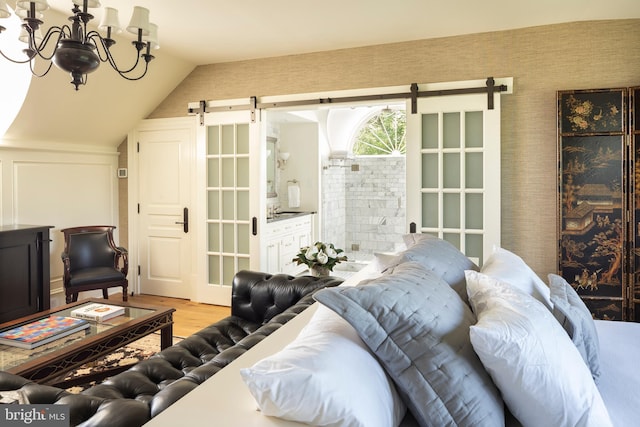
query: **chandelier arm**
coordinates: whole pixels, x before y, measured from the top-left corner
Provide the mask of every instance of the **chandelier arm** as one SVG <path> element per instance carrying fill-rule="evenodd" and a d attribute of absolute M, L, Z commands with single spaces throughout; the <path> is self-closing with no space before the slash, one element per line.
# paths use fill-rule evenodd
<path fill-rule="evenodd" d="M 145 63 L 144 72 L 140 75 L 136 77 L 131 77 L 128 75 L 131 71 L 131 70 L 127 72 L 127 74 L 124 73 L 116 69 L 116 72 L 123 78 L 130 81 L 136 81 L 142 79 L 146 74 L 148 70 L 148 67 L 149 61 L 145 61 Z"/>
<path fill-rule="evenodd" d="M 113 69 L 121 75 L 121 76 L 126 78 L 123 74 L 128 74 L 134 71 L 138 66 L 140 62 L 140 51 L 136 49 L 136 60 L 133 66 L 126 70 L 121 70 L 116 63 L 114 58 L 101 35 L 95 31 L 91 31 L 88 35 L 88 39 L 90 39 L 96 47 L 97 52 L 99 57 L 102 62 L 109 62 Z M 96 38 L 100 42 L 98 43 L 96 42 Z"/>
<path fill-rule="evenodd" d="M 96 33 L 97 35 L 90 34 L 88 40 L 96 48 L 95 51 L 98 56 L 100 62 L 109 62 L 108 51 L 105 47 L 100 35 Z M 102 42 L 97 43 L 94 39 L 96 37 Z"/>
<path fill-rule="evenodd" d="M 57 34 L 57 38 L 55 42 L 56 47 L 58 43 L 66 34 L 64 30 L 69 27 L 65 25 L 66 26 L 60 27 L 53 27 L 49 28 L 46 33 L 42 40 L 37 47 L 35 43 L 35 38 L 30 36 L 30 49 L 34 52 L 41 58 L 48 61 L 52 59 L 56 52 L 56 48 L 54 48 L 50 56 L 45 56 L 43 52 L 52 37 Z"/>
<path fill-rule="evenodd" d="M 11 62 L 18 64 L 25 64 L 31 61 L 31 58 L 28 58 L 24 60 L 16 60 L 8 56 L 1 50 L 0 51 L 0 55 L 4 58 Z"/>
<path fill-rule="evenodd" d="M 43 73 L 37 73 L 34 68 L 34 60 L 32 60 L 29 65 L 31 73 L 36 77 L 42 77 L 46 75 L 51 70 L 53 63 L 51 62 L 48 63 L 48 67 L 46 69 Z"/>

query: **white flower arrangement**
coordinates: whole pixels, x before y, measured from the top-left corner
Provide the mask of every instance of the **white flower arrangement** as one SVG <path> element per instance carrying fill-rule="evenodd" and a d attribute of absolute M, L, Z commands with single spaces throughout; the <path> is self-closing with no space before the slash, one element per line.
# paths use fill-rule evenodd
<path fill-rule="evenodd" d="M 316 242 L 314 245 L 302 247 L 297 255 L 293 260 L 297 265 L 304 264 L 311 268 L 322 267 L 332 271 L 334 266 L 339 263 L 347 260 L 346 256 L 340 254 L 344 252 L 342 249 L 336 249 L 332 243 L 326 244 L 322 242 Z"/>

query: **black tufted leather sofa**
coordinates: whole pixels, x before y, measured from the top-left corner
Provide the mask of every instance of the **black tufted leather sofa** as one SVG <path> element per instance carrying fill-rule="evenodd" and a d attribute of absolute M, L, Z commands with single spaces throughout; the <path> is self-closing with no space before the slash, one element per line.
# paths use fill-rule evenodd
<path fill-rule="evenodd" d="M 324 277 L 276 275 L 249 271 L 239 271 L 233 279 L 231 315 L 202 329 L 178 343 L 118 374 L 78 394 L 72 394 L 59 388 L 37 384 L 18 376 L 0 371 L 0 391 L 21 390 L 31 404 L 64 404 L 70 407 L 70 425 L 86 427 L 94 426 L 125 427 L 141 426 L 231 362 L 313 303 L 312 295 L 316 289 L 339 285 L 343 281 L 335 277 Z"/>

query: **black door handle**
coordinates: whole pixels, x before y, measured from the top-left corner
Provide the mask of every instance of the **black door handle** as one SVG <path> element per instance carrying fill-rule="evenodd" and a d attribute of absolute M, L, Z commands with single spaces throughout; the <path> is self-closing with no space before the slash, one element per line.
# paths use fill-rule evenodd
<path fill-rule="evenodd" d="M 188 209 L 186 206 L 183 210 L 183 221 L 180 222 L 180 221 L 175 222 L 175 224 L 182 224 L 184 233 L 188 233 L 189 229 L 188 213 Z"/>

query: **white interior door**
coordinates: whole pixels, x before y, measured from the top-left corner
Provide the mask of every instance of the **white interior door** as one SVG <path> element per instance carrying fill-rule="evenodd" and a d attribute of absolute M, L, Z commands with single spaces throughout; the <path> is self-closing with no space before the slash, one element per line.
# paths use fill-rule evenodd
<path fill-rule="evenodd" d="M 494 95 L 494 110 L 488 110 L 486 94 L 477 94 L 418 99 L 418 114 L 410 114 L 410 104 L 407 108 L 407 221 L 411 230 L 413 224 L 417 232 L 433 234 L 450 242 L 480 265 L 490 255 L 493 245 L 500 245 L 500 219 L 501 215 L 500 190 L 500 95 Z"/>
<path fill-rule="evenodd" d="M 188 223 L 191 219 L 191 168 L 193 145 L 193 131 L 189 129 L 140 130 L 137 135 L 139 146 L 138 158 L 139 186 L 138 196 L 139 200 L 138 228 L 139 238 L 140 293 L 190 299 L 192 295 L 192 277 L 194 270 L 192 259 L 192 243 L 193 225 Z"/>
<path fill-rule="evenodd" d="M 199 219 L 205 226 L 205 232 L 201 234 L 198 246 L 198 254 L 205 257 L 197 290 L 197 301 L 220 305 L 230 305 L 232 280 L 237 271 L 245 269 L 259 270 L 260 264 L 259 244 L 257 235 L 260 209 L 259 189 L 263 188 L 265 184 L 260 183 L 260 171 L 265 167 L 260 163 L 259 146 L 259 123 L 251 123 L 250 111 L 211 113 L 205 114 L 204 125 L 198 128 L 198 159 L 205 159 L 200 163 L 198 175 L 204 197 L 203 204 L 204 208 Z"/>

